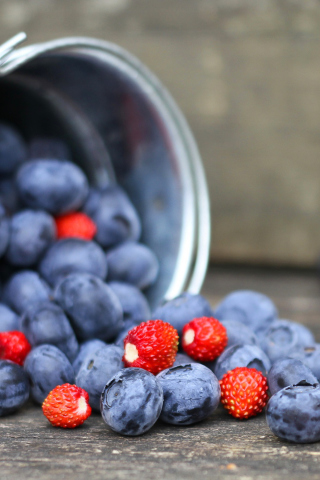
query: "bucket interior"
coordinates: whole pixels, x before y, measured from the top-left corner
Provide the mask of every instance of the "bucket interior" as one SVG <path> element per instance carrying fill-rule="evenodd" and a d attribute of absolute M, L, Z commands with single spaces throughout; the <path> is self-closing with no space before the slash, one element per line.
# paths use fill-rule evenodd
<path fill-rule="evenodd" d="M 1 119 L 14 124 L 29 142 L 35 135 L 59 137 L 66 142 L 72 152 L 72 159 L 84 169 L 92 185 L 100 186 L 111 181 L 117 181 L 128 193 L 140 216 L 142 224 L 142 241 L 154 251 L 160 263 L 159 277 L 154 285 L 144 292 L 153 308 L 163 301 L 174 277 L 179 280 L 177 290 L 181 290 L 191 267 L 194 244 L 194 193 L 187 163 L 183 164 L 184 148 L 178 134 L 159 110 L 153 101 L 147 86 L 130 75 L 116 63 L 105 61 L 82 52 L 60 51 L 40 55 L 21 66 L 13 72 L 0 79 Z M 177 257 L 184 259 L 184 264 L 179 277 Z"/>

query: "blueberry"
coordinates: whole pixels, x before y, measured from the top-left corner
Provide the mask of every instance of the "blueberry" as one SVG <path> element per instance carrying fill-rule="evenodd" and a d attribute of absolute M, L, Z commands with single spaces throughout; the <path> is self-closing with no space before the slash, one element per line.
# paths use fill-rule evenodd
<path fill-rule="evenodd" d="M 136 287 L 132 285 L 126 283 L 120 282 L 110 282 L 109 286 L 118 298 L 121 304 L 123 312 L 124 321 L 127 322 L 127 321 L 139 324 L 144 321 L 149 320 L 151 314 L 149 305 L 146 298 L 140 290 Z"/>
<path fill-rule="evenodd" d="M 9 307 L 4 304 L 0 304 L 0 332 L 13 331 L 20 330 L 20 319 Z"/>
<path fill-rule="evenodd" d="M 174 367 L 181 365 L 183 365 L 193 363 L 199 363 L 197 362 L 187 355 L 183 353 L 177 353 L 176 356 L 173 366 Z"/>
<path fill-rule="evenodd" d="M 320 381 L 320 344 L 316 342 L 316 344 L 308 346 L 302 347 L 297 347 L 291 350 L 288 355 L 290 358 L 294 358 L 299 360 L 310 369 L 316 378 Z"/>
<path fill-rule="evenodd" d="M 304 325 L 303 325 L 299 323 L 290 321 L 292 328 L 296 331 L 300 338 L 300 345 L 307 346 L 309 346 L 315 344 L 315 338 L 311 330 Z"/>
<path fill-rule="evenodd" d="M 141 229 L 140 221 L 136 211 L 131 202 L 125 193 L 119 186 L 114 185 L 110 185 L 102 189 L 91 189 L 87 202 L 84 207 L 84 211 L 93 219 L 97 227 L 96 239 L 103 247 L 108 248 L 112 247 L 127 240 L 137 241 L 140 237 Z"/>
<path fill-rule="evenodd" d="M 278 359 L 287 357 L 294 348 L 307 346 L 315 344 L 315 340 L 313 335 L 310 330 L 306 327 L 297 323 L 287 320 L 277 320 L 272 323 L 260 342 L 261 347 L 266 353 L 272 363 Z"/>
<path fill-rule="evenodd" d="M 29 398 L 29 383 L 27 375 L 20 366 L 10 361 L 0 360 L 0 417 L 14 412 L 23 406 Z"/>
<path fill-rule="evenodd" d="M 220 380 L 227 371 L 240 367 L 257 368 L 265 377 L 271 366 L 270 361 L 267 356 L 259 347 L 252 345 L 234 345 L 225 349 L 221 356 L 217 358 L 215 366 L 214 372 L 218 379 Z"/>
<path fill-rule="evenodd" d="M 153 252 L 145 245 L 129 241 L 108 251 L 106 256 L 108 268 L 108 281 L 116 281 L 125 282 L 134 285 L 140 289 L 144 289 L 153 284 L 157 276 L 159 268 L 158 261 Z"/>
<path fill-rule="evenodd" d="M 11 220 L 10 225 L 10 234 L 6 257 L 9 263 L 18 266 L 27 267 L 36 264 L 46 250 L 55 239 L 56 233 L 55 223 L 53 217 L 44 211 L 24 210 L 14 215 Z"/>
<path fill-rule="evenodd" d="M 110 288 L 99 278 L 89 274 L 83 273 L 76 273 L 68 276 L 58 284 L 55 293 L 55 299 L 67 313 L 77 336 L 81 340 L 87 340 L 92 338 L 96 338 L 107 341 L 112 340 L 119 332 L 123 328 L 122 309 L 119 300 Z"/>
<path fill-rule="evenodd" d="M 28 308 L 24 314 L 21 321 L 21 330 L 26 336 L 32 347 L 44 344 L 54 345 L 66 355 L 70 362 L 74 360 L 78 352 L 79 346 L 76 337 L 68 319 L 61 308 L 57 305 L 48 301 Z"/>
<path fill-rule="evenodd" d="M 228 343 L 227 346 L 229 347 L 236 344 L 241 345 L 254 345 L 258 346 L 259 344 L 258 340 L 256 336 L 252 330 L 242 323 L 236 320 L 230 320 L 226 319 L 221 321 L 227 330 Z"/>
<path fill-rule="evenodd" d="M 50 300 L 51 290 L 44 280 L 35 272 L 30 270 L 24 270 L 13 275 L 6 285 L 4 290 L 3 301 L 18 313 L 21 314 L 31 305 L 45 301 Z"/>
<path fill-rule="evenodd" d="M 21 163 L 25 161 L 27 154 L 26 146 L 21 136 L 15 129 L 8 125 L 1 123 L 0 126 L 0 174 L 9 174 L 13 172 Z"/>
<path fill-rule="evenodd" d="M 31 395 L 35 402 L 42 404 L 45 399 L 52 389 L 59 385 L 67 383 L 74 384 L 74 373 L 73 368 L 66 356 L 55 346 L 43 344 L 31 350 L 24 363 L 24 368 L 29 377 L 31 388 Z"/>
<path fill-rule="evenodd" d="M 75 374 L 76 376 L 83 362 L 87 355 L 90 355 L 94 353 L 100 348 L 106 346 L 106 343 L 101 340 L 97 339 L 93 339 L 85 341 L 81 344 L 76 358 L 75 359 L 72 364 Z"/>
<path fill-rule="evenodd" d="M 35 160 L 25 163 L 18 171 L 16 180 L 19 194 L 26 206 L 33 209 L 43 209 L 55 215 L 70 212 L 76 210 L 81 207 L 86 199 L 88 192 L 88 182 L 86 177 L 80 168 L 72 162 L 47 159 L 48 160 Z"/>
<path fill-rule="evenodd" d="M 117 373 L 107 384 L 102 392 L 100 405 L 102 417 L 106 424 L 114 431 L 123 435 L 134 436 L 140 435 L 146 433 L 156 422 L 160 415 L 163 403 L 163 394 L 161 386 L 156 377 L 149 372 L 145 370 L 137 368 L 126 368 Z"/>
<path fill-rule="evenodd" d="M 215 375 L 206 366 L 196 363 L 172 367 L 161 372 L 156 376 L 163 390 L 164 401 L 160 419 L 168 423 L 178 425 L 189 425 L 200 421 L 212 414 L 219 404 L 221 394 L 219 382 Z"/>
<path fill-rule="evenodd" d="M 181 336 L 184 325 L 192 320 L 192 319 L 200 317 L 212 317 L 212 310 L 207 300 L 202 296 L 198 294 L 193 294 L 185 292 L 173 299 L 168 301 L 154 310 L 152 313 L 151 319 L 160 319 L 171 324 L 178 332 L 179 336 Z"/>
<path fill-rule="evenodd" d="M 99 245 L 92 241 L 87 241 L 74 238 L 69 238 L 58 241 L 49 248 L 45 254 L 39 266 L 39 270 L 42 275 L 52 287 L 69 274 L 79 272 L 83 272 L 92 274 L 104 279 L 107 273 L 107 265 L 104 252 Z"/>
<path fill-rule="evenodd" d="M 296 386 L 289 386 L 279 391 L 269 399 L 266 411 L 266 418 L 268 426 L 274 434 L 282 439 L 297 443 L 308 443 L 315 442 L 320 440 L 320 385 L 311 385 L 304 382 Z"/>
<path fill-rule="evenodd" d="M 36 159 L 47 159 L 70 160 L 72 156 L 68 147 L 64 141 L 60 139 L 52 137 L 35 137 L 30 141 L 29 146 L 29 158 L 33 160 Z"/>
<path fill-rule="evenodd" d="M 0 257 L 4 254 L 7 248 L 9 241 L 9 221 L 6 215 L 5 209 L 4 208 L 2 204 L 0 202 Z"/>
<path fill-rule="evenodd" d="M 318 383 L 317 378 L 312 374 L 311 370 L 300 361 L 295 359 L 288 358 L 284 358 L 276 361 L 272 366 L 267 376 L 269 389 L 272 396 L 280 390 L 286 387 L 291 385 L 295 385 L 303 381 L 313 384 Z"/>
<path fill-rule="evenodd" d="M 113 345 L 106 345 L 90 353 L 85 356 L 76 376 L 76 385 L 89 393 L 89 402 L 92 408 L 99 411 L 100 407 L 100 399 L 102 391 L 106 384 L 117 372 L 123 368 L 122 357 L 123 353 L 123 349 Z"/>
<path fill-rule="evenodd" d="M 278 316 L 277 310 L 273 302 L 267 296 L 257 292 L 249 290 L 238 290 L 240 291 L 235 291 L 226 296 L 216 308 L 214 314 L 215 318 L 219 320 L 236 320 L 242 322 L 257 334 L 265 331 L 269 326 Z"/>

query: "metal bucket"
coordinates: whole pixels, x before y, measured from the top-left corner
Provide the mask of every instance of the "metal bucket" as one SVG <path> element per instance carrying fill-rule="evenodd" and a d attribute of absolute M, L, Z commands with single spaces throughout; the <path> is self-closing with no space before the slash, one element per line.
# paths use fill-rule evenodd
<path fill-rule="evenodd" d="M 204 173 L 198 150 L 191 132 L 182 114 L 171 97 L 155 76 L 131 54 L 116 45 L 103 41 L 83 37 L 65 38 L 15 49 L 27 37 L 22 33 L 0 46 L 0 119 L 14 124 L 28 141 L 36 135 L 54 136 L 65 140 L 72 153 L 72 159 L 84 168 L 93 186 L 116 181 L 127 191 L 141 218 L 143 235 L 141 240 L 154 251 L 160 261 L 160 273 L 157 281 L 146 293 L 152 307 L 185 291 L 196 293 L 200 291 L 208 264 L 210 237 L 209 197 Z"/>

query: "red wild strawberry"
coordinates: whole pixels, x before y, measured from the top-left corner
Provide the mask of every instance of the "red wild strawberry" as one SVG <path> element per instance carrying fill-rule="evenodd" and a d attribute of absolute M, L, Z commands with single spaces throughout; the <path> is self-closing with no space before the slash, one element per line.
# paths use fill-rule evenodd
<path fill-rule="evenodd" d="M 31 346 L 26 337 L 22 332 L 18 331 L 11 331 L 7 332 L 0 332 L 0 359 L 9 360 L 22 366 L 24 362 L 26 357 L 31 350 Z"/>
<path fill-rule="evenodd" d="M 185 325 L 182 332 L 182 346 L 185 352 L 192 358 L 201 362 L 212 361 L 222 353 L 228 342 L 226 329 L 217 319 L 210 317 L 200 317 L 194 319 Z"/>
<path fill-rule="evenodd" d="M 43 412 L 46 417 L 53 426 L 65 428 L 74 428 L 82 424 L 90 415 L 92 410 L 89 404 L 89 396 L 87 392 L 79 387 L 67 383 L 56 387 L 47 396 L 42 405 Z"/>
<path fill-rule="evenodd" d="M 73 213 L 69 213 L 55 218 L 56 227 L 57 231 L 57 237 L 58 239 L 74 237 L 79 238 L 85 240 L 92 240 L 96 233 L 97 229 L 95 224 L 92 219 L 85 214 L 81 212 L 75 212 Z"/>
<path fill-rule="evenodd" d="M 221 389 L 221 402 L 231 415 L 240 419 L 246 419 L 261 412 L 267 403 L 268 399 L 267 390 L 268 390 L 267 381 L 263 374 L 254 368 L 238 367 L 226 373 L 219 382 Z"/>
<path fill-rule="evenodd" d="M 124 345 L 125 349 L 123 359 L 125 367 L 135 367 L 142 368 L 154 374 L 156 374 L 163 370 L 172 366 L 175 360 L 178 347 L 178 334 L 176 329 L 168 323 L 158 320 L 148 320 L 150 321 L 144 322 L 130 330 L 124 340 Z"/>

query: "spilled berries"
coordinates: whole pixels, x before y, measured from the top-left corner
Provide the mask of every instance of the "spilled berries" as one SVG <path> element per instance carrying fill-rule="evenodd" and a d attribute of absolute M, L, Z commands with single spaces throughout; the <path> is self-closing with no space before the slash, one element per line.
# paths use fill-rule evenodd
<path fill-rule="evenodd" d="M 176 355 L 178 347 L 178 333 L 170 324 L 159 320 L 152 320 L 144 322 L 130 330 L 124 340 L 124 351 L 123 360 L 125 367 L 137 367 L 142 368 L 154 374 L 156 374 L 173 365 Z"/>
<path fill-rule="evenodd" d="M 91 408 L 89 404 L 89 396 L 86 391 L 74 385 L 73 385 L 67 383 L 56 387 L 51 391 L 42 404 L 42 409 L 44 414 L 51 424 L 56 427 L 69 428 L 74 428 L 84 423 L 84 422 L 91 414 Z"/>
<path fill-rule="evenodd" d="M 0 332 L 0 359 L 9 360 L 22 366 L 28 354 L 31 350 L 31 346 L 26 337 L 22 332 L 18 331 L 9 331 L 7 332 Z"/>
<path fill-rule="evenodd" d="M 221 402 L 231 415 L 240 419 L 246 419 L 256 415 L 261 412 L 267 403 L 268 400 L 267 389 L 268 391 L 267 380 L 262 374 L 254 368 L 238 367 L 233 370 L 227 372 L 220 381 L 221 395 Z"/>
<path fill-rule="evenodd" d="M 214 360 L 216 358 L 222 353 L 226 346 L 228 341 L 226 328 L 217 319 L 210 317 L 202 317 L 200 318 L 195 318 L 184 326 L 182 333 L 182 346 L 184 350 L 189 356 L 195 360 L 206 362 Z"/>

